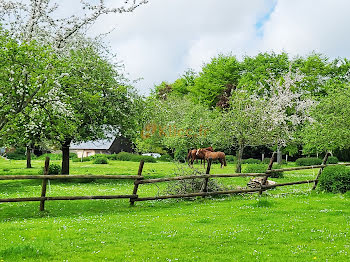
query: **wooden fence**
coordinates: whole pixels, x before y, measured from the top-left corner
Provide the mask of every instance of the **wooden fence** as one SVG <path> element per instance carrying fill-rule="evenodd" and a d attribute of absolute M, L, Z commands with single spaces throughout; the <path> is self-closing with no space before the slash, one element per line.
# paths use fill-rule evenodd
<path fill-rule="evenodd" d="M 140 163 L 137 175 L 49 175 L 49 163 L 50 159 L 47 157 L 45 161 L 44 175 L 10 175 L 0 176 L 0 180 L 12 180 L 35 179 L 42 180 L 42 188 L 40 197 L 10 198 L 4 199 L 0 199 L 0 202 L 16 202 L 39 201 L 41 211 L 45 210 L 45 201 L 58 200 L 77 200 L 100 199 L 129 199 L 131 205 L 138 201 L 160 200 L 164 199 L 213 196 L 214 195 L 231 194 L 248 193 L 257 192 L 261 195 L 263 191 L 277 187 L 309 183 L 313 183 L 313 191 L 316 187 L 320 176 L 325 166 L 344 165 L 350 165 L 350 163 L 340 164 L 326 164 L 329 154 L 326 154 L 321 165 L 276 169 L 272 169 L 275 153 L 273 153 L 267 169 L 265 173 L 244 173 L 222 174 L 210 174 L 211 162 L 209 159 L 205 175 L 196 175 L 171 177 L 152 179 L 146 179 L 142 176 L 142 172 L 144 164 L 143 159 Z M 103 195 L 81 196 L 46 196 L 47 180 L 60 180 L 62 179 L 129 179 L 134 180 L 134 186 L 132 194 L 128 195 Z M 186 180 L 188 179 L 203 179 L 203 184 L 200 192 L 174 195 L 166 195 L 147 197 L 139 197 L 137 193 L 140 185 L 147 184 L 152 184 L 171 181 Z M 210 178 L 221 177 L 227 178 L 240 177 L 259 177 L 263 177 L 261 186 L 257 188 L 252 188 L 229 190 L 212 192 L 208 192 L 208 182 Z M 267 184 L 268 177 L 274 172 L 278 172 L 298 170 L 312 169 L 314 168 L 320 168 L 316 178 L 312 180 L 290 182 L 271 185 Z"/>

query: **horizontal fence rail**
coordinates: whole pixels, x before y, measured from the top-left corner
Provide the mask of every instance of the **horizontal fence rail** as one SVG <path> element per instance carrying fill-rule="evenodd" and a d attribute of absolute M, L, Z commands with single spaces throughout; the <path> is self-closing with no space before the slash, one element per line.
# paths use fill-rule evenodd
<path fill-rule="evenodd" d="M 8 175 L 4 176 L 0 176 L 0 180 L 13 180 L 34 179 L 48 179 L 52 180 L 71 179 L 143 179 L 143 177 L 141 177 L 133 175 Z"/>
<path fill-rule="evenodd" d="M 104 199 L 129 199 L 131 207 L 135 202 L 142 201 L 198 197 L 202 197 L 220 195 L 224 195 L 248 193 L 253 193 L 257 192 L 260 194 L 264 191 L 278 187 L 302 184 L 314 184 L 312 190 L 316 188 L 319 178 L 323 170 L 327 166 L 331 166 L 342 165 L 349 166 L 350 163 L 334 164 L 326 164 L 329 154 L 327 153 L 323 160 L 321 165 L 307 166 L 287 168 L 272 169 L 275 156 L 275 152 L 271 158 L 267 170 L 263 173 L 243 173 L 221 174 L 210 174 L 211 163 L 211 159 L 209 159 L 206 173 L 202 175 L 195 175 L 172 177 L 149 179 L 145 179 L 142 175 L 144 161 L 141 159 L 137 175 L 48 175 L 49 165 L 50 159 L 47 157 L 45 161 L 44 175 L 10 175 L 0 176 L 0 180 L 12 180 L 35 179 L 42 180 L 42 189 L 40 197 L 8 198 L 4 199 L 0 199 L 0 202 L 15 202 L 40 201 L 40 210 L 43 211 L 45 207 L 45 201 L 58 200 L 81 200 Z M 46 189 L 48 180 L 63 180 L 65 179 L 69 180 L 74 179 L 128 179 L 134 180 L 134 186 L 132 194 L 128 195 L 104 195 L 82 196 L 46 196 Z M 182 194 L 153 196 L 149 197 L 139 197 L 137 193 L 140 185 L 145 184 L 152 184 L 173 181 L 189 180 L 190 179 L 203 179 L 203 184 L 201 192 Z M 260 186 L 253 188 L 247 188 L 210 192 L 208 192 L 208 179 L 216 177 L 228 178 L 241 177 L 263 177 Z M 299 170 L 313 169 L 314 168 L 320 168 L 316 179 L 310 180 L 280 183 L 269 185 L 267 179 L 271 176 L 273 172 L 281 172 Z"/>

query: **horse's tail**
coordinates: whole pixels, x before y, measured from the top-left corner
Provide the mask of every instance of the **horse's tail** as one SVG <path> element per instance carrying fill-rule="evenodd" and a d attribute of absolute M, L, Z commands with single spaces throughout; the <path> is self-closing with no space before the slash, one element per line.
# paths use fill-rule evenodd
<path fill-rule="evenodd" d="M 187 156 L 186 161 L 188 162 L 191 156 L 191 151 L 193 150 L 190 149 Z"/>
<path fill-rule="evenodd" d="M 225 154 L 223 156 L 224 166 L 227 166 Z"/>

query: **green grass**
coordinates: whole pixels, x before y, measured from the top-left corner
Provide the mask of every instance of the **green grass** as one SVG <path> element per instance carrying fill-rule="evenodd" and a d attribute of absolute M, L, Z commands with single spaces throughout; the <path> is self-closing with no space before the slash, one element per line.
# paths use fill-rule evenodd
<path fill-rule="evenodd" d="M 38 211 L 39 202 L 11 203 L 0 203 L 0 261 L 160 261 L 344 261 L 348 260 L 350 247 L 350 194 L 328 194 L 310 191 L 310 184 L 278 188 L 267 192 L 260 197 L 256 194 L 242 195 L 203 199 L 138 202 L 132 208 L 126 200 L 47 201 L 45 213 Z M 63 182 L 51 181 L 47 192 L 49 196 L 67 195 L 130 194 L 133 188 L 133 181 L 105 181 L 77 181 Z M 91 162 L 71 163 L 71 174 L 117 174 L 136 175 L 138 168 L 138 163 L 133 162 L 111 161 L 106 165 L 96 165 Z M 38 196 L 41 190 L 40 181 L 32 180 L 0 181 L 0 198 Z M 43 165 L 43 161 L 33 160 L 33 169 L 25 169 L 25 161 L 7 161 L 0 158 L 0 175 L 15 174 L 37 174 Z M 170 176 L 174 175 L 174 170 L 185 166 L 173 163 L 145 163 L 144 175 L 151 178 Z M 287 173 L 284 178 L 272 180 L 279 182 L 295 181 L 315 178 L 318 170 L 300 170 Z M 139 196 L 151 196 L 163 193 L 167 184 L 161 183 L 156 185 L 139 185 Z M 224 178 L 219 181 L 227 186 L 245 186 L 249 178 Z M 213 166 L 212 173 L 234 173 L 234 165 L 230 164 L 224 169 L 220 169 L 218 164 Z"/>

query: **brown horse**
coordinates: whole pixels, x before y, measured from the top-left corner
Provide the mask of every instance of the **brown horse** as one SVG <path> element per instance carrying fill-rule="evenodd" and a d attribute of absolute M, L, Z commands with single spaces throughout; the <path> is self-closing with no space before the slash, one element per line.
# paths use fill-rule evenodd
<path fill-rule="evenodd" d="M 193 167 L 193 164 L 194 160 L 199 159 L 201 159 L 201 164 L 202 162 L 202 158 L 205 162 L 205 159 L 204 154 L 197 155 L 197 151 L 199 150 L 196 149 L 193 149 L 189 150 L 187 157 L 188 165 L 192 165 Z M 211 147 L 208 147 L 203 149 L 213 152 L 213 148 Z"/>
<path fill-rule="evenodd" d="M 227 166 L 226 162 L 225 153 L 221 152 L 215 152 L 209 151 L 205 149 L 198 149 L 196 154 L 197 156 L 201 155 L 202 157 L 204 154 L 204 160 L 205 160 L 209 161 L 209 159 L 215 160 L 219 160 L 219 161 L 221 164 L 221 168 L 223 168 L 223 166 Z M 204 168 L 205 166 L 205 161 L 204 162 Z"/>

